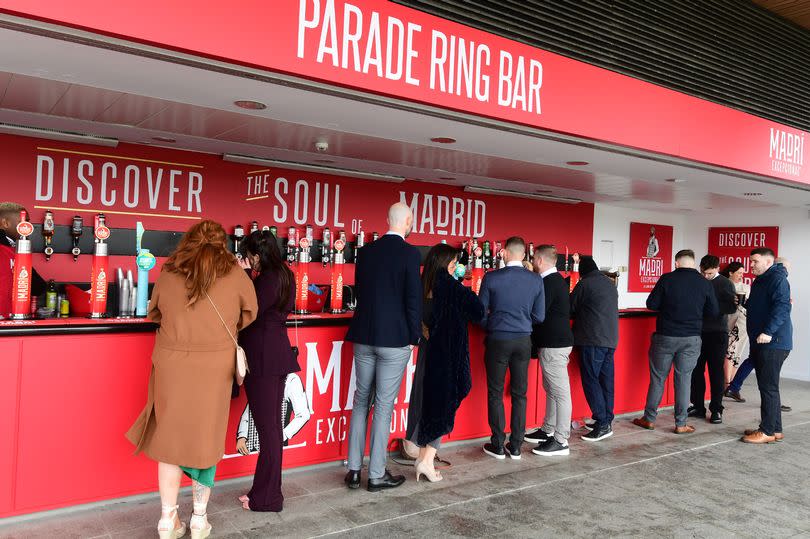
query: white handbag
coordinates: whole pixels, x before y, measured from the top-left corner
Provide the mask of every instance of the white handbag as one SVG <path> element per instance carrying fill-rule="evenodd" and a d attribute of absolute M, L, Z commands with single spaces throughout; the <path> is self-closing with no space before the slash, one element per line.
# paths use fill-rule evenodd
<path fill-rule="evenodd" d="M 237 339 L 235 337 L 230 331 L 227 325 L 213 302 L 206 292 L 206 296 L 217 314 L 226 330 L 236 346 L 235 363 L 235 380 L 240 387 L 243 383 L 245 378 L 249 372 L 245 351 L 238 343 Z"/>

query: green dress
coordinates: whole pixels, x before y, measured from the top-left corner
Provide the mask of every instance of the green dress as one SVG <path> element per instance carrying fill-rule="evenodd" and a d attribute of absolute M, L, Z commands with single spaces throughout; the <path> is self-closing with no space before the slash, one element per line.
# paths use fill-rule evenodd
<path fill-rule="evenodd" d="M 216 470 L 216 465 L 204 469 L 195 468 L 180 466 L 185 475 L 201 484 L 213 489 Z"/>

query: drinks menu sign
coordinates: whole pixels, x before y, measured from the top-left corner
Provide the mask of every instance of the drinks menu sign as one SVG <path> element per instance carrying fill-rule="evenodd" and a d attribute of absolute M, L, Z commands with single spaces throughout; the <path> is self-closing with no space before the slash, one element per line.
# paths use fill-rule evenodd
<path fill-rule="evenodd" d="M 661 275 L 672 270 L 672 256 L 673 230 L 672 226 L 644 223 L 630 223 L 630 236 L 628 280 L 628 292 L 651 292 Z"/>
<path fill-rule="evenodd" d="M 750 254 L 751 250 L 762 247 L 767 247 L 771 249 L 778 255 L 779 228 L 772 226 L 766 227 L 715 227 L 709 228 L 708 237 L 708 252 L 720 258 L 721 271 L 728 264 L 732 262 L 738 262 L 742 264 L 745 272 L 743 282 L 750 285 L 754 278 L 750 268 Z"/>

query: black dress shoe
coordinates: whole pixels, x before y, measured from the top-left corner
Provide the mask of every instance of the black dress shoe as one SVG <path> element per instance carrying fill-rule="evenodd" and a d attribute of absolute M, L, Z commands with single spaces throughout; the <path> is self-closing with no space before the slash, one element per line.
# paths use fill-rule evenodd
<path fill-rule="evenodd" d="M 785 405 L 781 405 L 780 409 L 781 409 L 782 412 L 790 412 L 792 411 L 792 407 Z"/>
<path fill-rule="evenodd" d="M 720 424 L 723 422 L 722 417 L 722 413 L 718 412 L 712 412 L 710 418 L 710 423 L 715 424 Z"/>
<path fill-rule="evenodd" d="M 693 406 L 690 406 L 687 411 L 687 416 L 690 417 L 699 418 L 703 418 L 705 419 L 706 414 L 706 410 L 699 410 Z"/>
<path fill-rule="evenodd" d="M 395 488 L 401 486 L 405 481 L 404 475 L 392 476 L 387 469 L 383 477 L 376 479 L 369 479 L 367 488 L 369 492 L 376 492 L 385 489 Z"/>
<path fill-rule="evenodd" d="M 361 471 L 349 470 L 344 479 L 344 481 L 349 489 L 356 489 L 360 487 L 361 483 Z"/>
<path fill-rule="evenodd" d="M 735 392 L 728 389 L 726 389 L 723 394 L 724 397 L 731 399 L 737 402 L 742 403 L 746 402 L 746 399 L 742 397 L 740 393 L 739 392 Z"/>

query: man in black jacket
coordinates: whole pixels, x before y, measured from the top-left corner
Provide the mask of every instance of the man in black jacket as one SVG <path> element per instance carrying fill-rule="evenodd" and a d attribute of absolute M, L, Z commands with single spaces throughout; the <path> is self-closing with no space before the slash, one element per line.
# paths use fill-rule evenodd
<path fill-rule="evenodd" d="M 701 258 L 700 269 L 703 277 L 711 283 L 720 311 L 718 316 L 704 318 L 701 336 L 701 352 L 696 366 L 692 373 L 691 388 L 691 406 L 688 412 L 688 417 L 705 418 L 706 412 L 704 399 L 706 387 L 705 372 L 708 364 L 711 398 L 709 409 L 711 413 L 710 422 L 714 424 L 722 423 L 724 379 L 724 364 L 728 346 L 728 315 L 735 312 L 737 308 L 736 293 L 733 283 L 727 278 L 719 274 L 719 257 L 709 254 Z"/>
<path fill-rule="evenodd" d="M 357 308 L 350 324 L 346 339 L 354 344 L 354 360 L 356 388 L 348 438 L 348 473 L 345 480 L 349 488 L 358 488 L 366 441 L 368 415 L 373 395 L 374 407 L 370 439 L 370 454 L 368 480 L 368 491 L 399 487 L 405 480 L 404 476 L 392 476 L 385 467 L 390 425 L 395 398 L 399 392 L 403 376 L 414 346 L 418 343 L 421 333 L 422 288 L 420 278 L 421 255 L 418 249 L 405 241 L 412 228 L 413 216 L 409 207 L 401 202 L 390 207 L 388 215 L 389 232 L 359 250 L 355 275 Z"/>
<path fill-rule="evenodd" d="M 572 404 L 568 369 L 569 357 L 574 343 L 570 323 L 569 285 L 556 269 L 557 251 L 553 245 L 540 245 L 535 252 L 534 263 L 535 270 L 543 279 L 545 299 L 545 319 L 533 328 L 533 344 L 537 349 L 542 371 L 542 381 L 546 396 L 546 404 L 544 422 L 542 427 L 527 434 L 525 440 L 540 444 L 531 451 L 540 456 L 569 455 L 569 442 L 572 411 Z"/>
<path fill-rule="evenodd" d="M 613 435 L 612 422 L 614 418 L 614 355 L 618 342 L 618 289 L 611 280 L 599 271 L 596 264 L 592 258 L 583 258 L 579 265 L 580 280 L 575 287 L 571 295 L 571 315 L 573 319 L 573 331 L 574 343 L 579 350 L 581 375 L 584 394 L 592 412 L 594 423 L 590 426 L 591 432 L 581 437 L 584 441 L 597 442 Z"/>
<path fill-rule="evenodd" d="M 691 376 L 700 352 L 703 318 L 717 316 L 719 312 L 716 298 L 711 285 L 695 268 L 695 256 L 693 250 L 681 250 L 676 254 L 674 271 L 661 276 L 647 299 L 647 308 L 658 312 L 655 332 L 652 337 L 649 355 L 650 379 L 644 416 L 633 420 L 634 425 L 650 430 L 655 429 L 655 421 L 667 378 L 674 365 L 675 407 L 676 434 L 694 433 L 695 428 L 687 424 L 687 410 L 690 397 Z"/>

